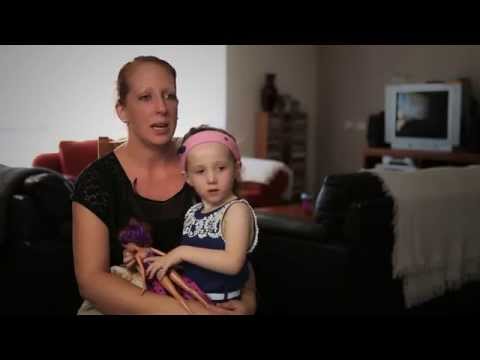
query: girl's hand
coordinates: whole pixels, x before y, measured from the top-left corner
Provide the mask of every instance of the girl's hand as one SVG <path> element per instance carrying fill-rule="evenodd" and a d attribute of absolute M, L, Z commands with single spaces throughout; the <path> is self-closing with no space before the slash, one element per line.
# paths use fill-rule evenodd
<path fill-rule="evenodd" d="M 156 275 L 157 279 L 161 280 L 163 277 L 171 267 L 181 262 L 181 258 L 179 257 L 175 249 L 169 253 L 163 256 L 156 256 L 148 257 L 143 260 L 146 262 L 150 262 L 146 269 L 146 275 L 150 280 Z"/>

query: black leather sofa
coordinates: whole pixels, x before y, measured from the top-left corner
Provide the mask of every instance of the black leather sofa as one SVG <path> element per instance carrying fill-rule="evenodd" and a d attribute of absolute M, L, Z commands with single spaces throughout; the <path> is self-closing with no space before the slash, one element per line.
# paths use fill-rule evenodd
<path fill-rule="evenodd" d="M 403 298 L 402 281 L 392 277 L 393 227 L 392 223 L 393 199 L 384 192 L 380 179 L 368 171 L 352 174 L 334 175 L 326 177 L 315 203 L 315 223 L 311 224 L 285 217 L 264 213 L 257 213 L 260 229 L 260 240 L 252 258 L 257 276 L 257 287 L 259 291 L 259 315 L 273 315 L 277 314 L 296 315 L 412 315 L 465 314 L 478 313 L 480 308 L 480 283 L 469 283 L 457 291 L 452 291 L 415 307 L 406 309 Z"/>
<path fill-rule="evenodd" d="M 71 207 L 70 196 L 73 186 L 59 174 L 48 169 L 34 168 L 17 168 L 0 165 L 0 276 L 2 287 L 2 296 L 0 296 L 0 315 L 74 315 L 81 302 L 74 275 L 71 236 Z"/>
<path fill-rule="evenodd" d="M 258 315 L 308 315 L 437 314 L 476 313 L 480 300 L 480 286 L 475 283 L 407 311 L 404 306 L 401 281 L 392 277 L 391 255 L 393 246 L 392 217 L 393 200 L 383 192 L 380 180 L 370 173 L 331 175 L 326 178 L 316 200 L 315 209 L 316 223 L 309 224 L 288 218 L 257 213 L 260 230 L 259 243 L 251 258 L 256 272 L 259 304 Z M 81 302 L 74 276 L 71 237 L 71 209 L 70 196 L 73 186 L 59 174 L 48 169 L 34 168 L 12 168 L 0 165 L 0 277 L 3 286 L 0 301 L 0 315 L 74 315 Z"/>

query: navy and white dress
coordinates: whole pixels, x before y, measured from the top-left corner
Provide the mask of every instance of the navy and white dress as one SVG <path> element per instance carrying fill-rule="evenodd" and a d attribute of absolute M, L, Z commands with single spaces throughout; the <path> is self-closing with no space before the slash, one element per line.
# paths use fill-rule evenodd
<path fill-rule="evenodd" d="M 254 250 L 258 240 L 258 229 L 257 220 L 254 211 L 247 201 L 243 199 L 235 199 L 228 202 L 222 206 L 208 213 L 202 213 L 203 203 L 197 203 L 188 210 L 186 214 L 183 229 L 181 245 L 186 245 L 196 247 L 219 250 L 225 250 L 225 243 L 222 233 L 222 225 L 223 217 L 229 207 L 235 203 L 241 202 L 246 204 L 250 208 L 254 225 L 253 234 L 253 238 L 247 256 Z M 183 274 L 193 280 L 207 295 L 212 301 L 217 302 L 225 301 L 241 297 L 240 292 L 248 278 L 247 260 L 238 274 L 233 275 L 229 275 L 209 270 L 187 262 L 183 262 Z"/>

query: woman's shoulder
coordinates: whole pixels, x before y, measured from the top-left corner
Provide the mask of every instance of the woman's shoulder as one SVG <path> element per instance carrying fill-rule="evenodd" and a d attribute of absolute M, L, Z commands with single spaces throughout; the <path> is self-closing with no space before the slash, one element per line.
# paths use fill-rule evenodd
<path fill-rule="evenodd" d="M 78 199 L 82 193 L 84 197 L 94 197 L 98 195 L 111 192 L 114 182 L 121 180 L 121 169 L 117 159 L 112 152 L 99 159 L 96 160 L 91 163 L 83 170 L 75 181 L 73 199 Z"/>
<path fill-rule="evenodd" d="M 96 160 L 91 163 L 82 171 L 78 177 L 77 181 L 83 181 L 93 176 L 102 178 L 111 176 L 119 170 L 119 164 L 113 152 L 112 152 Z"/>
<path fill-rule="evenodd" d="M 94 161 L 83 170 L 75 182 L 74 190 L 70 199 L 84 206 L 100 218 L 107 226 L 111 223 L 109 220 L 110 209 L 112 204 L 112 196 L 114 196 L 113 183 L 115 177 L 115 161 L 116 159 L 112 153 Z"/>

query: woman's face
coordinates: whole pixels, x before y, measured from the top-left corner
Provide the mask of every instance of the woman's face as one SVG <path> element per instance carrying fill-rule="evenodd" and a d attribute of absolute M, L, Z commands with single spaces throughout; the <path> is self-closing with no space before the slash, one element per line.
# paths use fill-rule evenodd
<path fill-rule="evenodd" d="M 144 143 L 148 144 L 161 145 L 170 142 L 176 129 L 178 104 L 176 93 L 175 79 L 166 68 L 158 64 L 147 62 L 137 64 L 128 75 L 127 79 L 130 89 L 125 101 L 124 105 L 119 104 L 116 108 L 117 113 L 121 120 L 127 123 L 129 130 L 129 137 L 135 137 Z"/>

